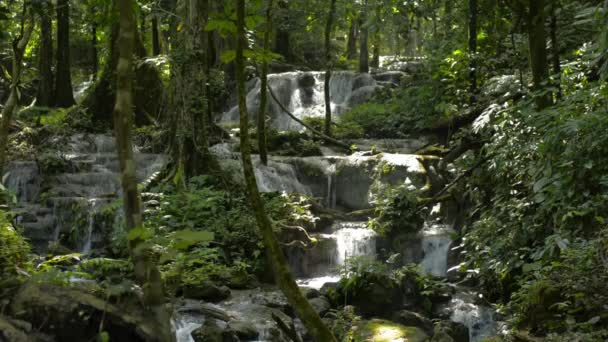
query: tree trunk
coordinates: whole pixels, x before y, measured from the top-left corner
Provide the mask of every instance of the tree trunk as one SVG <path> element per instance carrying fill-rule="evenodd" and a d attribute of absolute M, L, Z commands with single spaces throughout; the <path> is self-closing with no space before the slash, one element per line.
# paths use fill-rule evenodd
<path fill-rule="evenodd" d="M 529 1 L 528 26 L 529 52 L 530 63 L 533 79 L 533 89 L 536 93 L 536 104 L 537 110 L 542 110 L 552 104 L 552 96 L 550 92 L 544 91 L 548 84 L 549 76 L 547 58 L 546 42 L 545 19 L 545 14 L 544 10 L 545 4 L 545 0 Z"/>
<path fill-rule="evenodd" d="M 551 18 L 550 27 L 551 49 L 551 57 L 553 69 L 553 73 L 556 79 L 555 79 L 557 90 L 557 98 L 561 99 L 562 95 L 561 86 L 561 69 L 560 58 L 559 51 L 560 53 L 559 43 L 557 37 L 557 22 L 556 3 L 554 0 L 551 5 Z"/>
<path fill-rule="evenodd" d="M 217 168 L 215 161 L 209 150 L 209 133 L 211 124 L 208 113 L 207 90 L 207 76 L 205 72 L 207 61 L 205 53 L 207 45 L 207 36 L 204 30 L 206 23 L 209 2 L 205 0 L 179 0 L 177 7 L 179 15 L 184 21 L 179 24 L 184 27 L 174 38 L 175 50 L 181 52 L 181 57 L 178 62 L 173 64 L 172 91 L 171 106 L 175 114 L 170 122 L 173 139 L 171 143 L 171 153 L 176 169 L 180 171 L 183 180 L 199 175 Z"/>
<path fill-rule="evenodd" d="M 133 111 L 132 91 L 133 87 L 133 54 L 136 31 L 136 24 L 132 0 L 121 0 L 119 4 L 120 16 L 119 58 L 116 70 L 116 103 L 113 111 L 114 125 L 121 175 L 121 180 L 123 192 L 123 207 L 127 230 L 131 232 L 144 229 L 142 217 L 140 196 L 138 191 L 136 175 L 136 165 L 133 155 L 133 150 L 131 134 Z M 144 304 L 157 324 L 150 325 L 157 330 L 158 341 L 174 341 L 175 338 L 171 328 L 170 315 L 165 305 L 164 293 L 161 275 L 157 267 L 151 259 L 152 254 L 142 238 L 143 234 L 133 234 L 129 241 L 129 246 L 134 265 L 134 273 L 144 292 Z"/>
<path fill-rule="evenodd" d="M 357 52 L 358 30 L 358 19 L 353 17 L 350 24 L 347 42 L 347 50 L 346 54 L 348 59 L 351 60 L 355 59 L 357 56 Z"/>
<path fill-rule="evenodd" d="M 70 65 L 70 15 L 69 0 L 57 0 L 56 12 L 57 14 L 57 59 L 55 85 L 55 105 L 58 107 L 70 107 L 75 104 L 73 94 Z"/>
<path fill-rule="evenodd" d="M 0 176 L 4 174 L 4 165 L 6 161 L 6 157 L 9 129 L 13 113 L 18 103 L 18 88 L 21 76 L 22 61 L 25 50 L 30 40 L 35 24 L 33 14 L 27 8 L 27 1 L 23 6 L 23 16 L 21 19 L 20 32 L 18 37 L 12 42 L 12 76 L 10 88 L 10 93 L 5 105 L 2 109 L 0 127 Z"/>
<path fill-rule="evenodd" d="M 324 342 L 335 342 L 336 340 L 319 316 L 303 295 L 290 272 L 286 260 L 279 243 L 274 234 L 272 223 L 265 212 L 264 204 L 257 187 L 251 156 L 249 141 L 248 128 L 249 123 L 246 102 L 244 48 L 246 44 L 245 37 L 245 0 L 237 0 L 237 34 L 236 65 L 238 98 L 240 113 L 240 126 L 242 134 L 240 143 L 245 182 L 252 207 L 254 211 L 258 227 L 262 235 L 264 244 L 273 266 L 276 282 L 300 318 L 315 341 Z"/>
<path fill-rule="evenodd" d="M 153 56 L 157 56 L 161 54 L 160 47 L 159 33 L 158 26 L 158 18 L 155 14 L 152 19 L 152 50 Z"/>
<path fill-rule="evenodd" d="M 331 51 L 331 34 L 333 30 L 334 20 L 336 8 L 336 0 L 331 0 L 325 31 L 325 56 L 326 68 L 324 88 L 324 97 L 326 110 L 324 128 L 324 133 L 328 136 L 332 136 L 331 127 L 332 116 L 331 103 L 331 93 L 330 95 L 331 87 L 332 64 Z"/>
<path fill-rule="evenodd" d="M 380 39 L 379 34 L 377 31 L 374 35 L 374 40 L 372 56 L 371 67 L 375 68 L 379 68 L 380 66 Z"/>
<path fill-rule="evenodd" d="M 261 72 L 260 106 L 258 111 L 257 124 L 257 130 L 258 146 L 260 158 L 263 165 L 267 165 L 268 161 L 267 150 L 266 119 L 266 114 L 268 99 L 268 93 L 267 89 L 268 81 L 268 61 L 264 59 Z M 268 52 L 270 47 L 270 36 L 272 28 L 272 12 L 273 0 L 269 0 L 267 5 L 266 18 L 267 22 L 264 34 L 264 53 Z"/>
<path fill-rule="evenodd" d="M 40 14 L 40 39 L 38 57 L 39 80 L 36 102 L 36 106 L 48 107 L 52 106 L 53 86 L 53 73 L 52 71 L 53 55 L 52 18 L 51 17 L 52 5 L 50 1 L 43 4 L 43 9 Z"/>
<path fill-rule="evenodd" d="M 469 53 L 469 71 L 470 93 L 470 103 L 473 104 L 476 102 L 477 86 L 477 56 L 476 58 L 477 50 L 477 0 L 469 0 L 469 39 L 468 43 Z"/>
<path fill-rule="evenodd" d="M 369 61 L 368 38 L 368 29 L 366 24 L 367 18 L 367 0 L 364 0 L 362 13 L 361 18 L 360 48 L 359 65 L 359 72 L 364 73 L 369 73 Z"/>
<path fill-rule="evenodd" d="M 97 23 L 93 23 L 91 27 L 91 51 L 92 67 L 91 71 L 93 78 L 94 81 L 97 80 L 97 75 L 99 71 L 99 59 L 98 54 L 97 27 Z"/>
<path fill-rule="evenodd" d="M 284 0 L 279 0 L 278 3 L 279 12 L 282 16 L 276 26 L 277 29 L 276 34 L 274 51 L 283 56 L 288 64 L 292 59 L 290 45 L 290 36 L 289 31 L 287 27 L 289 23 L 288 10 L 289 12 L 289 5 L 288 1 Z"/>

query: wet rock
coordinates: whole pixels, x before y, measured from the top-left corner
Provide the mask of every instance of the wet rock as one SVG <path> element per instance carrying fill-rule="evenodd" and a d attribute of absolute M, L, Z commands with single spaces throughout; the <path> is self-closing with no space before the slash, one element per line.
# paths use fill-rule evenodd
<path fill-rule="evenodd" d="M 376 86 L 376 82 L 374 79 L 371 75 L 367 73 L 363 73 L 355 77 L 353 81 L 352 90 L 354 91 L 364 87 L 372 86 Z"/>
<path fill-rule="evenodd" d="M 235 333 L 229 329 L 220 327 L 218 323 L 213 320 L 206 320 L 204 324 L 199 328 L 193 331 L 191 334 L 192 337 L 195 342 L 238 342 L 239 340 Z"/>
<path fill-rule="evenodd" d="M 334 290 L 338 289 L 338 282 L 328 282 L 324 284 L 323 285 L 320 290 L 321 294 L 326 295 L 331 291 Z"/>
<path fill-rule="evenodd" d="M 399 85 L 404 78 L 408 75 L 401 71 L 388 71 L 382 73 L 376 74 L 373 76 L 376 81 L 381 82 L 389 82 L 396 85 Z"/>
<path fill-rule="evenodd" d="M 77 287 L 66 287 L 49 284 L 26 283 L 19 290 L 13 299 L 9 307 L 9 313 L 12 317 L 29 322 L 35 327 L 40 327 L 40 332 L 53 336 L 58 341 L 88 341 L 96 339 L 101 320 L 104 319 L 104 328 L 116 341 L 132 341 L 161 342 L 162 334 L 158 330 L 158 325 L 148 317 L 138 302 L 126 302 L 120 305 L 111 304 Z"/>
<path fill-rule="evenodd" d="M 355 338 L 357 341 L 382 342 L 391 342 L 398 341 L 419 342 L 428 341 L 429 337 L 423 330 L 416 327 L 411 327 L 405 326 L 389 321 L 377 319 L 373 319 L 369 321 L 363 321 L 358 324 Z"/>
<path fill-rule="evenodd" d="M 299 87 L 306 88 L 314 87 L 314 86 L 316 82 L 314 75 L 309 73 L 304 73 L 306 74 L 299 75 L 297 79 L 297 83 Z"/>
<path fill-rule="evenodd" d="M 425 317 L 418 313 L 411 311 L 405 310 L 401 310 L 393 315 L 393 321 L 402 324 L 406 326 L 412 326 L 417 327 L 423 329 L 426 333 L 431 334 L 433 333 L 434 326 L 431 320 Z"/>
<path fill-rule="evenodd" d="M 434 329 L 434 336 L 431 342 L 469 342 L 469 331 L 467 327 L 463 324 L 455 322 L 449 321 L 441 321 L 436 323 Z"/>
<path fill-rule="evenodd" d="M 218 302 L 228 298 L 231 292 L 229 288 L 225 286 L 216 286 L 213 282 L 209 281 L 203 281 L 198 284 L 189 284 L 183 288 L 183 295 L 187 298 L 203 300 L 211 302 Z"/>
<path fill-rule="evenodd" d="M 348 106 L 352 108 L 353 107 L 368 101 L 374 94 L 377 90 L 383 88 L 376 85 L 368 85 L 370 86 L 365 86 L 357 89 L 352 93 L 348 101 Z"/>
<path fill-rule="evenodd" d="M 314 309 L 320 316 L 324 316 L 331 308 L 331 305 L 328 299 L 324 297 L 318 297 L 316 298 L 310 299 L 309 301 L 311 305 Z"/>
<path fill-rule="evenodd" d="M 251 323 L 246 321 L 238 320 L 234 320 L 229 322 L 227 327 L 237 335 L 241 340 L 246 341 L 255 340 L 259 336 L 259 332 L 257 331 L 255 326 Z"/>
<path fill-rule="evenodd" d="M 312 288 L 303 288 L 302 291 L 304 295 L 307 299 L 311 299 L 316 298 L 321 296 L 321 292 L 319 290 Z"/>

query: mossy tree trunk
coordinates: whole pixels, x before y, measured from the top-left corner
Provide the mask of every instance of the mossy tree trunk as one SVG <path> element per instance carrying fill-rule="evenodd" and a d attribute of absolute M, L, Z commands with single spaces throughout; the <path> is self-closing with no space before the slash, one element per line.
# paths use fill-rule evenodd
<path fill-rule="evenodd" d="M 368 4 L 367 0 L 364 0 L 362 6 L 363 6 L 361 18 L 360 43 L 359 68 L 359 72 L 364 73 L 369 73 L 369 60 L 368 37 L 368 28 L 366 24 L 367 18 L 367 4 Z"/>
<path fill-rule="evenodd" d="M 174 341 L 174 335 L 171 328 L 169 312 L 165 306 L 165 300 L 161 274 L 151 258 L 152 253 L 146 243 L 142 238 L 143 234 L 133 234 L 134 231 L 143 230 L 143 222 L 141 208 L 141 203 L 136 176 L 136 165 L 133 154 L 132 137 L 131 129 L 133 122 L 133 54 L 136 32 L 136 23 L 133 11 L 133 0 L 120 0 L 119 4 L 120 20 L 120 33 L 118 42 L 119 56 L 116 71 L 116 100 L 113 112 L 114 127 L 120 167 L 123 196 L 123 207 L 127 229 L 131 234 L 129 242 L 129 246 L 134 265 L 134 273 L 144 292 L 144 304 L 148 310 L 151 319 L 155 320 L 156 335 L 159 341 Z"/>
<path fill-rule="evenodd" d="M 553 73 L 555 77 L 555 84 L 557 88 L 557 97 L 559 100 L 562 96 L 561 85 L 561 76 L 560 51 L 559 42 L 557 37 L 558 25 L 557 9 L 556 0 L 551 3 L 550 35 L 551 41 L 551 60 L 553 69 Z"/>
<path fill-rule="evenodd" d="M 266 250 L 269 255 L 274 271 L 276 282 L 314 339 L 320 342 L 336 342 L 335 338 L 316 312 L 301 292 L 289 270 L 286 260 L 279 243 L 274 233 L 272 223 L 265 211 L 264 202 L 260 195 L 256 182 L 253 165 L 251 159 L 250 143 L 248 134 L 241 134 L 241 140 L 240 144 L 245 182 L 251 204 L 255 214 L 257 225 L 261 232 Z M 246 102 L 245 72 L 244 49 L 246 44 L 245 31 L 245 0 L 237 0 L 237 33 L 236 66 L 238 98 L 240 113 L 240 126 L 241 132 L 247 132 L 249 124 Z"/>
<path fill-rule="evenodd" d="M 38 106 L 49 107 L 53 105 L 53 73 L 52 69 L 53 57 L 53 35 L 51 12 L 52 14 L 52 4 L 49 0 L 45 2 L 41 3 L 40 20 L 40 39 L 38 51 L 38 59 L 39 81 L 36 99 L 36 105 Z"/>
<path fill-rule="evenodd" d="M 158 17 L 157 15 L 153 15 L 151 22 L 152 30 L 151 35 L 152 33 L 152 52 L 153 56 L 157 56 L 161 54 L 160 47 L 159 31 L 158 26 Z"/>
<path fill-rule="evenodd" d="M 34 21 L 34 17 L 26 2 L 24 4 L 19 35 L 15 39 L 12 43 L 12 77 L 9 96 L 1 112 L 0 133 L 0 176 L 4 175 L 4 166 L 6 159 L 9 129 L 13 114 L 18 102 L 18 88 L 21 76 L 23 56 L 26 48 L 30 40 L 35 25 Z"/>
<path fill-rule="evenodd" d="M 529 46 L 529 56 L 533 79 L 533 89 L 536 93 L 536 106 L 538 110 L 542 110 L 552 104 L 552 94 L 546 89 L 549 81 L 549 75 L 547 57 L 546 41 L 545 18 L 545 0 L 529 0 L 529 10 L 527 18 Z"/>
<path fill-rule="evenodd" d="M 331 38 L 331 34 L 333 30 L 336 7 L 336 0 L 331 0 L 328 14 L 324 36 L 325 52 L 325 60 L 326 66 L 324 90 L 325 106 L 326 110 L 325 114 L 324 133 L 328 136 L 332 136 L 331 123 L 332 119 L 331 100 L 331 79 L 332 73 Z"/>
<path fill-rule="evenodd" d="M 54 96 L 56 107 L 70 107 L 74 105 L 75 101 L 73 96 L 73 92 L 71 76 L 70 51 L 70 7 L 69 0 L 57 0 L 56 10 L 57 16 L 57 58 Z"/>
<path fill-rule="evenodd" d="M 258 147 L 261 161 L 263 165 L 267 165 L 268 161 L 266 125 L 266 120 L 267 116 L 266 113 L 268 101 L 268 93 L 267 89 L 268 83 L 269 62 L 264 58 L 261 69 L 261 87 L 260 104 L 257 121 L 257 127 Z M 266 26 L 264 34 L 264 51 L 268 53 L 270 46 L 270 36 L 272 29 L 272 12 L 273 0 L 268 0 L 266 15 Z"/>
<path fill-rule="evenodd" d="M 357 53 L 358 29 L 358 19 L 354 16 L 350 18 L 350 22 L 347 40 L 347 48 L 346 55 L 349 60 L 353 60 L 357 57 Z"/>
<path fill-rule="evenodd" d="M 179 24 L 184 28 L 176 35 L 174 53 L 176 62 L 173 66 L 171 104 L 174 114 L 171 120 L 172 139 L 171 146 L 171 154 L 175 169 L 182 180 L 211 171 L 217 168 L 216 162 L 209 151 L 209 135 L 211 123 L 208 113 L 207 85 L 207 76 L 205 72 L 207 63 L 206 52 L 208 45 L 206 32 L 204 30 L 208 15 L 209 4 L 208 0 L 180 0 L 177 4 L 177 12 L 184 21 Z"/>

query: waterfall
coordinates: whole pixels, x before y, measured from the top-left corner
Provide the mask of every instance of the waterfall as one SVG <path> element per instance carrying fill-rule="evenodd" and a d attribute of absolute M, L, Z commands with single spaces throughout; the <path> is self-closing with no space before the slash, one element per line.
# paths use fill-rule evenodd
<path fill-rule="evenodd" d="M 90 199 L 88 202 L 88 209 L 87 228 L 86 235 L 83 246 L 81 249 L 81 254 L 89 254 L 91 250 L 95 224 L 95 218 L 100 206 L 103 202 L 97 199 Z"/>
<path fill-rule="evenodd" d="M 307 117 L 325 117 L 324 87 L 325 72 L 287 72 L 278 74 L 272 74 L 268 76 L 268 83 L 281 104 L 300 119 Z M 333 116 L 337 117 L 355 104 L 362 103 L 370 97 L 378 86 L 374 77 L 368 74 L 357 74 L 352 72 L 340 71 L 333 74 L 330 83 L 331 104 Z M 301 130 L 301 126 L 284 113 L 278 104 L 271 97 L 266 111 L 272 118 L 271 125 L 278 130 Z M 259 104 L 261 82 L 257 78 L 247 96 L 247 109 L 252 115 L 252 119 L 256 117 L 259 110 Z M 235 106 L 222 115 L 221 122 L 233 122 L 238 121 L 239 115 L 238 107 Z"/>
<path fill-rule="evenodd" d="M 336 264 L 339 266 L 343 266 L 348 258 L 355 257 L 375 257 L 376 251 L 376 234 L 372 229 L 367 229 L 367 222 L 342 222 L 337 224 L 338 228 L 334 235 L 335 235 L 337 241 L 336 256 Z"/>
<path fill-rule="evenodd" d="M 195 342 L 191 334 L 197 329 L 201 327 L 204 322 L 204 319 L 199 318 L 189 315 L 183 314 L 179 314 L 174 317 L 173 323 L 176 333 L 176 342 Z"/>
<path fill-rule="evenodd" d="M 450 235 L 453 231 L 448 225 L 432 224 L 430 225 L 425 225 L 422 231 L 422 249 L 424 253 L 424 257 L 420 264 L 423 270 L 427 273 L 437 276 L 445 276 L 448 268 L 448 255 L 452 242 Z"/>
<path fill-rule="evenodd" d="M 494 319 L 494 313 L 492 308 L 488 306 L 476 304 L 478 299 L 475 293 L 464 289 L 460 289 L 450 302 L 449 307 L 452 313 L 450 319 L 455 322 L 461 323 L 468 327 L 469 331 L 469 337 L 471 342 L 479 342 L 489 337 L 496 336 L 498 331 L 497 324 Z"/>

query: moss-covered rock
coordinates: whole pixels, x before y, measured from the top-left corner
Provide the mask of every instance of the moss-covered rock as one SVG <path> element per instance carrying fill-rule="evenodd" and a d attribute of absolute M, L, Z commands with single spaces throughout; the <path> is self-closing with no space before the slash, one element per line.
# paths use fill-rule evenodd
<path fill-rule="evenodd" d="M 359 341 L 372 342 L 423 342 L 428 340 L 429 336 L 421 329 L 414 327 L 409 327 L 385 320 L 377 319 L 373 319 L 368 321 L 362 321 L 357 327 L 355 340 Z"/>

